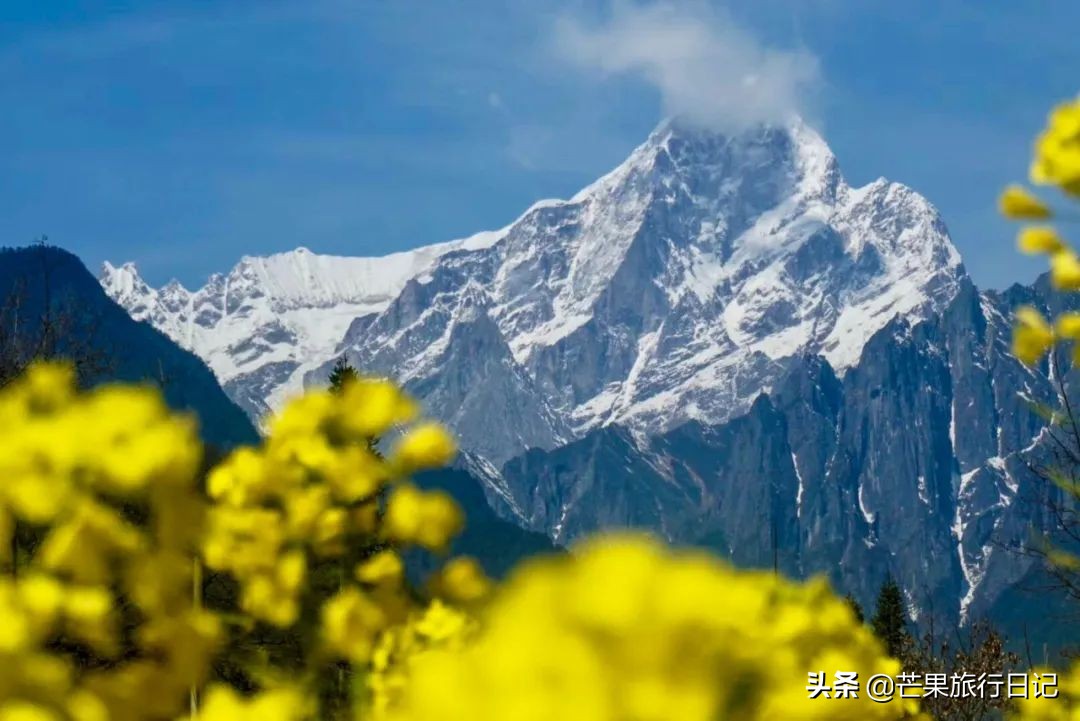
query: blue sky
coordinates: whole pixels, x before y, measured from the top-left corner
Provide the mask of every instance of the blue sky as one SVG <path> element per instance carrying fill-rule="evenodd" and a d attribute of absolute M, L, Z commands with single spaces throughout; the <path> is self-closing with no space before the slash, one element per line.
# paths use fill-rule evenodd
<path fill-rule="evenodd" d="M 380 254 L 502 226 L 538 198 L 567 196 L 621 161 L 671 107 L 698 99 L 715 109 L 735 104 L 715 72 L 701 78 L 702 59 L 669 54 L 659 65 L 641 60 L 634 44 L 619 65 L 566 42 L 566 28 L 577 29 L 577 40 L 609 40 L 621 17 L 645 18 L 658 5 L 592 0 L 488 0 L 146 0 L 139 2 L 4 0 L 0 16 L 0 243 L 18 246 L 42 234 L 79 254 L 93 270 L 104 260 L 135 260 L 151 283 L 175 277 L 192 287 L 246 254 L 264 254 L 303 245 L 321 253 Z M 914 186 L 940 208 L 976 282 L 991 288 L 1034 277 L 1041 265 L 1015 255 L 1011 227 L 995 216 L 994 198 L 1004 183 L 1025 177 L 1031 140 L 1052 104 L 1080 90 L 1080 48 L 1075 41 L 1080 4 L 1066 1 L 1033 4 L 998 2 L 735 0 L 707 8 L 699 2 L 678 4 L 677 15 L 709 23 L 723 66 L 753 73 L 755 63 L 792 62 L 762 74 L 784 82 L 801 69 L 817 69 L 796 81 L 798 107 L 825 133 L 850 181 L 858 185 L 882 175 Z"/>

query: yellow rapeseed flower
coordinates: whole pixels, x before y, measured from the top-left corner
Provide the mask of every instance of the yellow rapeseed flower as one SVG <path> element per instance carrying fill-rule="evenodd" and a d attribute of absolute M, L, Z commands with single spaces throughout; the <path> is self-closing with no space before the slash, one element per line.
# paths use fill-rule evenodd
<path fill-rule="evenodd" d="M 395 550 L 386 549 L 378 552 L 358 565 L 355 571 L 355 577 L 360 582 L 373 585 L 397 584 L 402 580 L 404 572 L 404 564 L 399 554 Z"/>
<path fill-rule="evenodd" d="M 1038 138 L 1035 145 L 1035 156 L 1030 170 L 1031 180 L 1036 183 L 1056 185 L 1072 195 L 1080 195 L 1080 99 L 1058 105 L 1050 114 L 1047 127 Z"/>
<path fill-rule="evenodd" d="M 57 712 L 44 706 L 24 701 L 15 700 L 4 703 L 0 708 L 0 721 L 62 721 Z"/>
<path fill-rule="evenodd" d="M 357 588 L 347 588 L 337 594 L 324 605 L 322 611 L 323 639 L 329 649 L 344 658 L 356 662 L 366 662 L 370 657 L 379 634 L 387 627 L 389 620 L 383 608 L 365 593 Z"/>
<path fill-rule="evenodd" d="M 1045 219 L 1051 216 L 1049 207 L 1026 189 L 1018 185 L 1010 185 L 1004 190 L 999 199 L 999 210 L 1005 217 L 1013 219 Z"/>
<path fill-rule="evenodd" d="M 1053 228 L 1045 226 L 1033 226 L 1022 229 L 1018 235 L 1017 245 L 1022 252 L 1030 254 L 1055 254 L 1064 250 L 1066 246 Z"/>
<path fill-rule="evenodd" d="M 444 466 L 453 460 L 456 450 L 456 444 L 444 428 L 440 424 L 428 422 L 416 425 L 399 441 L 394 450 L 393 460 L 405 473 Z"/>
<path fill-rule="evenodd" d="M 312 549 L 321 556 L 334 556 L 341 555 L 345 550 L 345 538 L 348 527 L 349 516 L 345 509 L 340 507 L 334 507 L 326 510 L 317 517 L 311 540 Z"/>
<path fill-rule="evenodd" d="M 1052 254 L 1050 259 L 1051 273 L 1051 283 L 1057 290 L 1068 291 L 1080 290 L 1080 259 L 1070 249 Z"/>
<path fill-rule="evenodd" d="M 1036 667 L 1028 674 L 1029 687 L 1025 698 L 1015 698 L 1012 712 L 1006 717 L 1011 721 L 1071 721 L 1080 717 L 1080 663 L 1074 663 L 1071 667 L 1063 671 Z"/>
<path fill-rule="evenodd" d="M 1080 313 L 1076 312 L 1067 312 L 1058 316 L 1055 321 L 1055 332 L 1058 337 L 1070 340 L 1080 340 Z"/>
<path fill-rule="evenodd" d="M 100 503 L 84 500 L 67 520 L 53 528 L 43 542 L 38 555 L 42 567 L 52 571 L 66 573 L 79 582 L 94 585 L 107 583 L 113 574 L 116 559 L 126 555 L 132 555 L 144 549 L 146 541 L 140 532 L 115 511 Z"/>
<path fill-rule="evenodd" d="M 1072 352 L 1074 363 L 1080 360 L 1080 313 L 1076 312 L 1066 312 L 1059 315 L 1054 322 L 1054 331 L 1056 338 L 1073 342 Z"/>
<path fill-rule="evenodd" d="M 470 603 L 477 601 L 489 595 L 493 589 L 493 582 L 486 574 L 478 561 L 474 557 L 460 556 L 451 559 L 445 564 L 434 580 L 433 586 L 437 594 L 453 602 Z"/>
<path fill-rule="evenodd" d="M 441 491 L 425 491 L 408 484 L 402 484 L 395 489 L 390 497 L 383 520 L 383 530 L 390 540 L 405 543 L 413 543 L 434 551 L 441 551 L 461 529 L 464 521 L 460 509 L 449 495 Z"/>
<path fill-rule="evenodd" d="M 1028 365 L 1032 365 L 1038 362 L 1048 351 L 1054 342 L 1054 333 L 1052 327 L 1036 308 L 1025 306 L 1016 310 L 1016 322 L 1013 329 L 1013 341 L 1012 346 L 1013 354 L 1022 362 Z"/>
<path fill-rule="evenodd" d="M 305 437 L 320 433 L 334 415 L 337 408 L 337 399 L 327 391 L 310 391 L 288 402 L 281 411 L 273 417 L 269 425 L 269 437 L 271 442 L 295 436 Z"/>
<path fill-rule="evenodd" d="M 44 414 L 54 413 L 68 404 L 75 397 L 76 377 L 74 368 L 68 364 L 58 363 L 36 363 L 29 368 L 21 382 L 25 388 L 31 411 L 35 413 Z"/>
<path fill-rule="evenodd" d="M 312 711 L 311 703 L 300 690 L 291 688 L 273 689 L 261 692 L 250 698 L 244 698 L 228 686 L 216 685 L 208 691 L 198 717 L 199 721 L 299 721 L 310 717 Z"/>
<path fill-rule="evenodd" d="M 338 450 L 332 463 L 324 469 L 326 482 L 337 501 L 350 504 L 375 496 L 391 478 L 391 470 L 383 460 L 375 455 L 368 447 L 356 445 Z"/>
<path fill-rule="evenodd" d="M 191 601 L 191 550 L 202 526 L 202 503 L 196 491 L 196 473 L 201 461 L 201 447 L 192 417 L 171 413 L 156 390 L 141 386 L 108 385 L 78 393 L 72 367 L 48 363 L 34 365 L 25 375 L 0 390 L 0 514 L 0 536 L 8 553 L 16 520 L 40 527 L 41 543 L 19 549 L 18 574 L 0 579 L 0 715 L 11 721 L 53 718 L 69 721 L 146 721 L 176 716 L 186 703 L 190 684 L 203 678 L 212 655 L 212 639 L 183 619 Z M 131 658 L 114 658 L 119 645 L 117 592 L 136 606 L 130 638 L 136 647 Z M 90 646 L 98 657 L 113 659 L 107 667 L 87 666 L 77 652 L 49 643 L 59 636 Z"/>
<path fill-rule="evenodd" d="M 408 684 L 413 665 L 427 653 L 438 650 L 460 651 L 475 635 L 478 629 L 477 621 L 459 610 L 435 600 L 426 608 L 413 614 L 403 623 L 392 626 L 382 633 L 373 652 L 366 681 L 371 698 L 370 709 L 375 719 L 383 719 L 388 711 L 398 703 Z"/>
<path fill-rule="evenodd" d="M 341 411 L 337 419 L 342 429 L 354 437 L 363 438 L 376 438 L 383 435 L 393 427 L 412 421 L 417 415 L 419 410 L 417 404 L 392 383 L 382 380 L 359 379 L 344 388 L 341 397 Z"/>
<path fill-rule="evenodd" d="M 447 644 L 466 639 L 475 629 L 476 625 L 473 619 L 465 613 L 443 603 L 436 599 L 419 615 L 415 617 L 412 623 L 416 633 L 431 644 Z"/>
<path fill-rule="evenodd" d="M 207 491 L 211 498 L 233 506 L 241 506 L 256 502 L 269 494 L 271 480 L 262 454 L 254 448 L 241 447 L 229 455 L 226 460 L 212 469 L 207 478 Z"/>
<path fill-rule="evenodd" d="M 35 572 L 16 581 L 16 592 L 27 618 L 35 626 L 38 636 L 45 636 L 56 622 L 68 595 L 61 583 L 51 576 Z"/>
<path fill-rule="evenodd" d="M 567 721 L 714 721 L 722 719 L 745 721 L 871 721 L 878 719 L 926 719 L 912 701 L 878 704 L 866 697 L 827 700 L 807 698 L 808 671 L 858 670 L 861 678 L 899 672 L 899 664 L 885 656 L 879 643 L 822 581 L 799 585 L 764 573 L 738 571 L 701 553 L 673 553 L 654 541 L 631 536 L 601 538 L 569 556 L 529 562 L 512 577 L 492 601 L 476 640 L 453 648 L 435 648 L 414 657 L 396 677 L 390 673 L 383 717 L 392 721 L 441 721 L 445 719 L 541 721 L 558 718 Z"/>

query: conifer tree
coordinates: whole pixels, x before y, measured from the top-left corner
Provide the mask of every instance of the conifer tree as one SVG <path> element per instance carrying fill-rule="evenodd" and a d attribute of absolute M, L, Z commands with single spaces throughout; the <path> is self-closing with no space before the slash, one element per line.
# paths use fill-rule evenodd
<path fill-rule="evenodd" d="M 330 391 L 339 394 L 346 383 L 356 380 L 358 376 L 357 371 L 348 362 L 344 355 L 337 359 L 329 376 Z"/>
<path fill-rule="evenodd" d="M 908 620 L 900 587 L 890 575 L 883 584 L 878 595 L 874 617 L 871 622 L 872 629 L 877 637 L 885 644 L 887 652 L 894 658 L 901 658 L 911 638 L 908 628 Z"/>
<path fill-rule="evenodd" d="M 329 677 L 323 677 L 319 692 L 321 706 L 331 711 L 332 715 L 344 714 L 351 693 L 349 688 L 353 683 L 352 673 L 346 664 L 340 662 Z M 345 555 L 335 561 L 316 563 L 310 573 L 310 584 L 314 587 L 321 588 L 323 593 L 330 594 L 344 587 L 347 568 L 357 560 Z M 328 377 L 330 393 L 341 394 L 346 385 L 359 379 L 357 371 L 348 361 L 345 355 L 341 355 L 336 361 Z M 375 439 L 369 439 L 369 447 L 377 454 Z"/>

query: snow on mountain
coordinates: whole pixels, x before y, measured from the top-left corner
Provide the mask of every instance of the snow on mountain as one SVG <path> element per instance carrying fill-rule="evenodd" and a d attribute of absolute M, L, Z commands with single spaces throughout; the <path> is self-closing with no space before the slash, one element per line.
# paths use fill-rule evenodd
<path fill-rule="evenodd" d="M 455 315 L 431 309 L 452 307 L 482 287 L 484 310 L 511 351 L 512 359 L 557 419 L 553 425 L 530 419 L 537 435 L 518 439 L 500 457 L 534 446 L 549 447 L 553 437 L 578 436 L 595 427 L 618 422 L 647 434 L 693 419 L 714 424 L 746 410 L 755 397 L 783 375 L 789 357 L 820 352 L 841 372 L 855 364 L 867 339 L 897 315 L 920 317 L 942 307 L 954 296 L 964 271 L 939 215 L 925 199 L 906 187 L 881 180 L 862 188 L 850 188 L 843 180 L 835 157 L 815 132 L 797 120 L 786 127 L 760 127 L 734 137 L 688 129 L 675 122 L 664 123 L 623 164 L 570 199 L 537 205 L 509 227 L 498 242 L 477 251 L 447 253 L 377 316 L 358 322 L 344 342 L 355 364 L 380 373 L 396 373 L 417 384 L 445 373 L 444 351 Z"/>
<path fill-rule="evenodd" d="M 499 462 L 530 446 L 553 447 L 596 427 L 619 422 L 645 434 L 667 429 L 689 419 L 718 423 L 746 410 L 755 397 L 782 377 L 791 356 L 822 353 L 840 373 L 857 362 L 866 340 L 898 315 L 920 317 L 941 308 L 954 296 L 964 270 L 939 216 L 929 202 L 905 186 L 880 180 L 861 188 L 849 187 L 823 138 L 799 120 L 728 136 L 665 121 L 618 167 L 568 200 L 539 202 L 503 230 L 383 258 L 335 258 L 301 250 L 263 258 L 245 258 L 228 274 L 191 293 L 175 283 L 156 290 L 144 284 L 131 266 L 106 266 L 102 281 L 112 297 L 206 359 L 234 398 L 254 414 L 276 406 L 305 382 L 321 382 L 334 355 L 344 350 L 364 370 L 397 376 L 460 431 L 483 426 L 482 453 Z M 466 378 L 497 389 L 513 402 L 465 385 Z"/>
<path fill-rule="evenodd" d="M 409 280 L 426 272 L 440 255 L 459 249 L 481 249 L 498 237 L 496 233 L 481 233 L 469 238 L 378 258 L 361 258 L 318 255 L 305 248 L 264 257 L 245 257 L 226 275 L 214 274 L 204 287 L 192 292 L 174 280 L 158 290 L 147 285 L 132 262 L 117 267 L 106 261 L 99 279 L 108 294 L 138 320 L 146 320 L 170 336 L 174 341 L 203 358 L 232 397 L 256 420 L 302 389 L 303 374 L 332 357 L 347 328 L 356 317 L 380 311 L 389 304 Z"/>

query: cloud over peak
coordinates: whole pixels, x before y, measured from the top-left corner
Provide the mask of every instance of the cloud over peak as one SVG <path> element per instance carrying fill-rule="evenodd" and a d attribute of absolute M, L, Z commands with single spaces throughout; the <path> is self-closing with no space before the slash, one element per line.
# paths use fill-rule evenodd
<path fill-rule="evenodd" d="M 556 48 L 562 58 L 583 69 L 605 75 L 632 75 L 655 87 L 661 95 L 665 113 L 720 130 L 732 130 L 761 122 L 781 122 L 793 114 L 804 114 L 819 82 L 819 65 L 816 57 L 804 51 L 769 48 L 724 13 L 701 3 L 652 2 L 645 4 L 616 0 L 604 22 L 590 23 L 577 16 L 563 15 L 556 24 Z"/>

